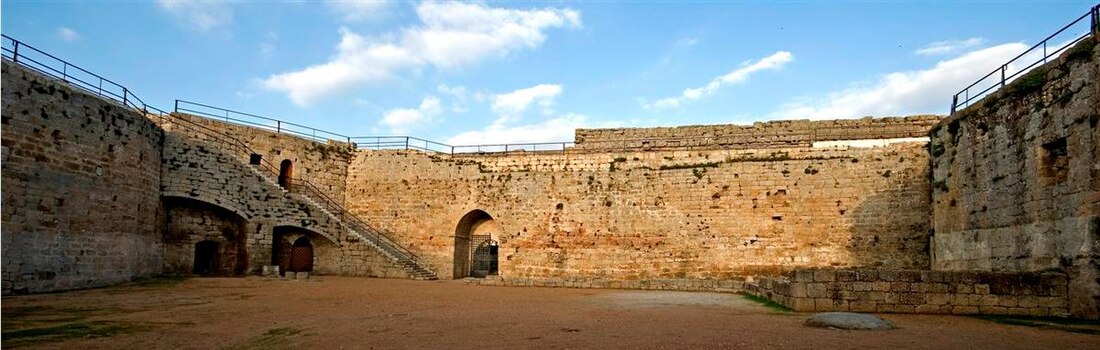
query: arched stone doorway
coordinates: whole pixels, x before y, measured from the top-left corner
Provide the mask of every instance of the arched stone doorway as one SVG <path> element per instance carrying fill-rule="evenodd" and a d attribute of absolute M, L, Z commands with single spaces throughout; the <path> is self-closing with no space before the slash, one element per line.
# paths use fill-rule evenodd
<path fill-rule="evenodd" d="M 280 167 L 278 179 L 278 184 L 285 189 L 289 191 L 291 188 L 293 176 L 293 165 L 291 160 L 286 159 L 281 162 Z"/>
<path fill-rule="evenodd" d="M 488 275 L 495 275 L 499 273 L 497 257 L 499 248 L 497 241 L 500 231 L 499 227 L 490 214 L 482 210 L 473 210 L 462 217 L 456 227 L 455 240 L 453 278 L 458 279 L 468 277 L 484 277 Z"/>
<path fill-rule="evenodd" d="M 190 198 L 167 196 L 161 198 L 164 205 L 164 224 L 163 237 L 164 243 L 163 272 L 169 274 L 182 274 L 193 273 L 205 275 L 242 275 L 248 272 L 249 260 L 247 241 L 246 219 L 236 212 L 220 205 Z M 212 252 L 215 256 L 209 257 Z"/>
<path fill-rule="evenodd" d="M 312 272 L 319 275 L 341 273 L 342 253 L 337 243 L 316 232 L 297 226 L 282 225 L 273 227 L 273 239 L 271 259 L 271 264 L 279 266 L 280 272 Z"/>
<path fill-rule="evenodd" d="M 220 243 L 213 241 L 208 240 L 195 243 L 195 250 L 193 268 L 193 273 L 199 275 L 205 275 L 216 274 L 219 270 L 219 257 Z"/>

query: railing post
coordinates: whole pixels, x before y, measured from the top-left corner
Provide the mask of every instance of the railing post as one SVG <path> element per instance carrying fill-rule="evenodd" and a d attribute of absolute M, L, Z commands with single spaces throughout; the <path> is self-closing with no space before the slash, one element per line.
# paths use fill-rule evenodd
<path fill-rule="evenodd" d="M 123 105 L 126 106 L 127 104 L 128 89 L 124 87 L 123 90 L 124 94 L 123 99 Z"/>
<path fill-rule="evenodd" d="M 178 112 L 179 110 L 179 102 L 180 102 L 177 98 L 175 101 L 174 112 Z"/>
<path fill-rule="evenodd" d="M 407 137 L 405 139 L 405 149 L 407 150 L 409 149 L 409 145 L 410 139 L 411 138 Z"/>
<path fill-rule="evenodd" d="M 281 133 L 281 121 L 277 120 L 277 134 L 280 133 Z"/>
<path fill-rule="evenodd" d="M 1091 23 L 1091 31 L 1094 37 L 1100 35 L 1100 5 L 1096 5 L 1092 10 Z"/>
<path fill-rule="evenodd" d="M 68 66 L 67 62 L 63 62 L 63 81 L 66 82 L 67 82 L 67 66 Z"/>
<path fill-rule="evenodd" d="M 958 95 L 957 94 L 953 96 L 952 103 L 950 110 L 950 115 L 954 115 L 956 111 L 957 103 L 958 99 Z"/>
<path fill-rule="evenodd" d="M 1043 63 L 1046 64 L 1047 62 L 1047 42 L 1045 41 L 1042 42 L 1043 46 Z"/>
<path fill-rule="evenodd" d="M 1002 88 L 1005 86 L 1005 82 L 1006 70 L 1007 64 L 1005 64 L 1001 66 L 1001 82 L 1000 84 Z"/>
<path fill-rule="evenodd" d="M 13 54 L 13 62 L 18 63 L 18 59 L 19 55 L 18 53 L 19 49 L 19 41 L 12 39 L 14 45 Z"/>

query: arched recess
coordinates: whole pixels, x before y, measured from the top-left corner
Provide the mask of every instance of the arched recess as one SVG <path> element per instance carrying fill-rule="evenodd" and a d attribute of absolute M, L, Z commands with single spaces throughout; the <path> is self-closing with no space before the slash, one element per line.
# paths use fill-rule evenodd
<path fill-rule="evenodd" d="M 248 271 L 248 260 L 246 220 L 244 216 L 233 210 L 217 204 L 193 198 L 173 196 L 162 196 L 164 211 L 165 229 L 163 233 L 165 250 L 164 263 L 164 273 L 181 274 L 194 273 L 204 275 L 241 275 Z"/>
<path fill-rule="evenodd" d="M 293 175 L 293 166 L 292 161 L 288 159 L 284 159 L 280 164 L 280 167 L 278 179 L 278 184 L 287 190 L 291 190 Z"/>
<path fill-rule="evenodd" d="M 454 260 L 453 278 L 458 279 L 472 276 L 477 277 L 498 273 L 496 261 L 497 241 L 500 231 L 499 227 L 491 215 L 481 209 L 476 209 L 467 213 L 460 219 L 455 231 Z M 480 261 L 481 264 L 475 264 L 475 258 L 482 259 L 492 259 L 492 261 Z M 476 276 L 474 276 L 474 265 L 478 267 Z"/>
<path fill-rule="evenodd" d="M 285 225 L 280 225 L 273 228 L 273 239 L 271 259 L 271 264 L 279 266 L 281 272 L 312 272 L 318 274 L 337 274 L 341 272 L 340 265 L 342 252 L 339 246 L 329 238 L 317 232 L 297 226 Z M 308 261 L 301 260 L 308 256 Z"/>

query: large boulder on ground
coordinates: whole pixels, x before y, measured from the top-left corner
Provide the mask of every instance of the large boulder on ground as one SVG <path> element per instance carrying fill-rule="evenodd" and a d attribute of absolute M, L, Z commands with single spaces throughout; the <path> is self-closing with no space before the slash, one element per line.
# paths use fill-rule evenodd
<path fill-rule="evenodd" d="M 828 328 L 851 330 L 876 330 L 891 329 L 895 327 L 892 324 L 874 315 L 844 312 L 825 312 L 814 315 L 805 322 L 805 326 Z"/>

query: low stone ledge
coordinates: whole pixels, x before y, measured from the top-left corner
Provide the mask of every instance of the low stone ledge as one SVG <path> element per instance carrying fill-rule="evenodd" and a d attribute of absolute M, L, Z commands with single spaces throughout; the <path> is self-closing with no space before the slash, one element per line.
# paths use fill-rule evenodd
<path fill-rule="evenodd" d="M 489 276 L 485 278 L 466 278 L 462 282 L 469 285 L 504 286 L 552 287 L 557 288 L 582 288 L 615 289 L 662 290 L 687 291 L 728 292 L 734 293 L 743 291 L 746 284 L 745 279 L 658 279 L 636 280 L 586 279 L 555 278 L 545 279 L 523 278 L 511 278 L 504 276 Z"/>
<path fill-rule="evenodd" d="M 744 291 L 757 296 L 764 297 L 800 312 L 848 311 L 857 312 L 949 314 L 975 314 L 1041 316 L 1064 316 L 1068 314 L 1067 286 L 1069 281 L 1064 273 L 1004 273 L 986 272 L 873 269 L 799 269 L 782 276 L 758 278 L 744 286 Z"/>

